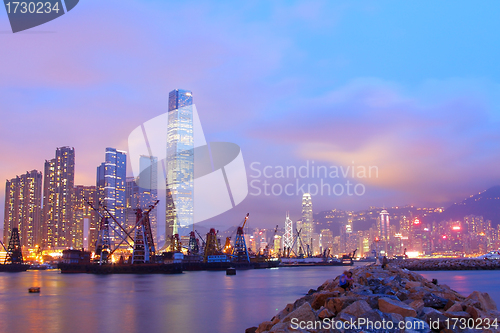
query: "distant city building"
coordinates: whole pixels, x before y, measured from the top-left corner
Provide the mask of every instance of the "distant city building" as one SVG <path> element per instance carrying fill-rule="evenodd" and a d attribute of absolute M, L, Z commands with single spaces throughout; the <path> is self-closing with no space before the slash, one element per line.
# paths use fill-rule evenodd
<path fill-rule="evenodd" d="M 388 252 L 388 248 L 390 236 L 390 222 L 389 213 L 385 209 L 380 212 L 380 214 L 377 227 L 378 227 L 379 235 L 382 247 L 381 250 L 383 249 L 385 254 L 389 253 Z"/>
<path fill-rule="evenodd" d="M 125 226 L 127 230 L 131 230 L 135 226 L 136 220 L 136 209 L 140 207 L 140 195 L 141 195 L 139 187 L 134 177 L 126 177 L 126 219 Z"/>
<path fill-rule="evenodd" d="M 310 193 L 304 193 L 302 199 L 302 216 L 301 220 L 297 222 L 297 230 L 300 230 L 300 236 L 304 247 L 303 251 L 306 252 L 307 250 L 307 246 L 312 247 L 312 235 L 314 230 L 313 219 L 312 201 Z"/>
<path fill-rule="evenodd" d="M 135 226 L 136 220 L 136 209 L 147 209 L 154 204 L 157 199 L 157 158 L 148 156 L 140 156 L 140 173 L 138 178 L 130 177 L 126 177 L 126 220 L 125 224 L 127 229 L 131 229 Z M 149 215 L 153 236 L 156 244 L 158 244 L 157 231 L 157 208 L 154 208 Z"/>
<path fill-rule="evenodd" d="M 99 217 L 97 213 L 88 205 L 87 201 L 97 206 L 97 192 L 95 186 L 87 186 L 79 185 L 75 187 L 74 209 L 73 207 L 74 215 L 74 222 L 71 228 L 71 232 L 74 245 L 73 247 L 77 249 L 85 248 L 93 251 L 95 248 L 95 243 L 97 239 Z M 86 241 L 84 235 L 85 225 L 88 229 Z"/>
<path fill-rule="evenodd" d="M 113 214 L 117 221 L 123 226 L 125 222 L 126 196 L 126 152 L 118 150 L 114 148 L 106 148 L 105 155 L 105 162 L 100 165 L 97 169 L 96 189 L 99 201 Z M 118 240 L 117 236 L 110 233 L 111 238 Z"/>
<path fill-rule="evenodd" d="M 281 246 L 282 236 L 278 235 L 275 235 L 274 238 L 274 243 L 273 254 L 277 255 L 281 253 Z"/>
<path fill-rule="evenodd" d="M 41 213 L 42 195 L 42 173 L 35 170 L 6 181 L 3 239 L 4 244 L 8 244 L 12 228 L 18 228 L 21 245 L 27 247 L 32 248 L 36 245 L 41 245 L 42 235 Z"/>
<path fill-rule="evenodd" d="M 140 156 L 140 170 L 139 181 L 140 199 L 139 204 L 141 209 L 146 209 L 157 201 L 158 197 L 157 190 L 158 186 L 157 181 L 157 171 L 158 158 L 151 156 Z M 149 213 L 149 219 L 155 244 L 158 244 L 157 223 L 157 207 Z"/>
<path fill-rule="evenodd" d="M 194 146 L 193 123 L 193 97 L 190 91 L 177 89 L 169 92 L 167 139 L 167 153 L 166 208 L 166 225 L 165 238 L 167 245 L 171 244 L 172 236 L 178 233 L 179 226 L 186 226 L 194 224 L 194 157 L 193 150 Z"/>
<path fill-rule="evenodd" d="M 73 208 L 74 183 L 75 173 L 75 148 L 65 147 L 56 148 L 56 155 L 54 159 L 45 161 L 43 192 L 43 238 L 42 247 L 47 248 L 60 248 L 75 247 L 74 239 L 72 238 Z"/>
<path fill-rule="evenodd" d="M 283 236 L 283 248 L 285 252 L 286 250 L 286 255 L 288 255 L 292 254 L 292 248 L 294 241 L 294 236 L 293 238 L 294 232 L 293 227 L 293 223 L 289 216 L 289 215 L 288 211 L 286 214 L 285 223 L 285 232 Z"/>
<path fill-rule="evenodd" d="M 388 211 L 386 210 L 382 210 L 379 217 L 378 224 L 378 228 L 381 242 L 382 241 L 387 241 L 389 238 L 389 236 L 390 220 Z"/>
<path fill-rule="evenodd" d="M 328 250 L 329 250 L 331 255 L 333 243 L 333 234 L 331 230 L 329 229 L 322 229 L 320 235 L 320 247 L 323 254 L 326 250 L 326 254 L 328 254 Z"/>

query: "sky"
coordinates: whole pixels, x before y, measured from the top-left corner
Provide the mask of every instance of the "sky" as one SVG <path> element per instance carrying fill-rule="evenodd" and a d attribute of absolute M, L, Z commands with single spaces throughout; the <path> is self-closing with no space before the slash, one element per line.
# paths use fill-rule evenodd
<path fill-rule="evenodd" d="M 54 157 L 56 147 L 70 146 L 76 149 L 76 184 L 95 185 L 96 167 L 103 161 L 106 146 L 126 150 L 128 136 L 138 125 L 167 111 L 168 92 L 177 88 L 191 90 L 208 141 L 234 142 L 240 146 L 247 170 L 250 194 L 239 206 L 204 223 L 224 227 L 238 224 L 249 211 L 251 226 L 273 226 L 284 223 L 285 212 L 289 211 L 293 220 L 300 219 L 301 193 L 264 195 L 263 181 L 267 181 L 277 193 L 289 183 L 290 189 L 310 184 L 336 186 L 337 194 L 313 193 L 314 212 L 333 209 L 359 210 L 372 206 L 386 207 L 407 205 L 446 206 L 500 183 L 500 83 L 499 2 L 487 0 L 480 5 L 466 1 L 445 2 L 347 1 L 215 1 L 109 0 L 105 1 L 82 1 L 70 12 L 47 24 L 16 34 L 11 32 L 6 12 L 0 11 L 0 176 L 7 180 L 32 169 L 42 170 L 44 161 Z M 279 166 L 291 170 L 306 165 L 322 166 L 329 170 L 328 177 L 280 177 Z M 358 177 L 358 171 L 370 168 L 374 171 L 371 177 Z M 358 193 L 348 195 L 347 180 L 357 186 Z M 0 203 L 4 201 L 5 181 L 0 183 Z M 337 179 L 329 175 L 336 169 L 340 175 Z M 158 214 L 163 217 L 164 209 L 160 203 Z"/>

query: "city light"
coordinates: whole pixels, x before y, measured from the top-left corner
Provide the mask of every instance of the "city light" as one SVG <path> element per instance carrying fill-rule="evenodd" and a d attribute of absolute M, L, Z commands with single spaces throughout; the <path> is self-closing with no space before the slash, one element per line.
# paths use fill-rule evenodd
<path fill-rule="evenodd" d="M 442 239 L 447 239 L 447 237 L 448 236 L 444 235 L 443 234 Z"/>
<path fill-rule="evenodd" d="M 461 227 L 459 226 L 454 226 L 453 225 L 452 230 L 458 231 L 461 230 Z"/>
<path fill-rule="evenodd" d="M 409 258 L 416 258 L 420 256 L 420 253 L 417 251 L 407 251 L 406 254 L 408 257 Z"/>

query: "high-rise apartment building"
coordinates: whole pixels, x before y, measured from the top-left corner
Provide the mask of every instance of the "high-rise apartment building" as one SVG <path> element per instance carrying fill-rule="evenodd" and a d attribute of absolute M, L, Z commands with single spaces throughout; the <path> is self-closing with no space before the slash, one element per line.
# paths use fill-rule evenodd
<path fill-rule="evenodd" d="M 103 204 L 122 226 L 124 225 L 126 220 L 125 216 L 126 206 L 126 152 L 113 148 L 106 148 L 105 155 L 105 162 L 100 165 L 97 169 L 96 188 L 98 200 Z M 110 236 L 116 239 L 117 237 L 111 234 Z"/>
<path fill-rule="evenodd" d="M 193 152 L 194 146 L 193 119 L 193 97 L 190 91 L 177 89 L 169 93 L 168 123 L 167 132 L 167 164 L 166 195 L 166 230 L 165 235 L 166 243 L 170 244 L 173 235 L 177 233 L 179 226 L 186 226 L 194 223 L 194 156 Z"/>
<path fill-rule="evenodd" d="M 71 231 L 73 220 L 73 201 L 75 169 L 75 148 L 65 147 L 56 148 L 56 155 L 54 159 L 45 161 L 43 193 L 43 239 L 42 246 L 46 248 L 63 248 L 75 246 Z"/>
<path fill-rule="evenodd" d="M 42 234 L 41 214 L 42 192 L 42 174 L 35 169 L 20 176 L 6 181 L 4 220 L 4 229 L 3 242 L 7 245 L 13 228 L 18 228 L 21 245 L 31 248 L 41 244 Z"/>
<path fill-rule="evenodd" d="M 97 239 L 99 217 L 97 213 L 88 205 L 87 201 L 93 204 L 97 204 L 97 194 L 95 186 L 85 186 L 79 185 L 75 187 L 74 196 L 74 223 L 72 224 L 71 231 L 73 242 L 73 247 L 79 249 L 86 248 L 92 251 L 95 247 L 95 243 Z M 85 241 L 84 232 L 86 225 L 88 229 L 87 241 Z"/>

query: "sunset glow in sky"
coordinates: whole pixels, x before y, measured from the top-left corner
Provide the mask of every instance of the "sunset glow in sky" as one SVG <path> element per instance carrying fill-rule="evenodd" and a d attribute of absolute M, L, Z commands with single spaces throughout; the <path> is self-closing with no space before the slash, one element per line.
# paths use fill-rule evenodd
<path fill-rule="evenodd" d="M 0 212 L 3 216 L 5 181 L 31 169 L 42 170 L 44 161 L 53 158 L 56 147 L 70 146 L 76 149 L 76 184 L 95 185 L 96 168 L 104 159 L 105 147 L 127 150 L 128 134 L 140 124 L 167 111 L 168 91 L 178 88 L 191 90 L 208 141 L 226 141 L 240 144 L 247 169 L 254 161 L 263 166 L 300 166 L 311 160 L 317 165 L 334 166 L 364 165 L 378 167 L 378 177 L 362 180 L 367 190 L 363 196 L 313 196 L 313 211 L 333 209 L 363 209 L 369 206 L 422 205 L 445 206 L 500 183 L 500 19 L 500 3 L 496 1 L 475 2 L 317 1 L 282 1 L 219 2 L 147 0 L 109 0 L 105 1 L 81 1 L 75 9 L 58 19 L 25 32 L 12 34 L 5 11 L 0 10 L 0 165 Z M 254 225 L 273 226 L 284 221 L 286 210 L 295 221 L 300 215 L 301 196 L 260 196 L 248 196 L 240 206 L 210 221 L 220 225 L 236 225 L 249 211 Z M 283 185 L 291 179 L 270 179 Z"/>

